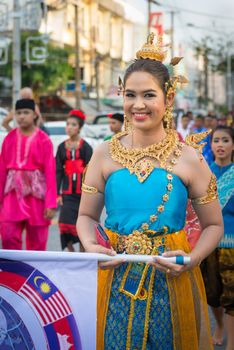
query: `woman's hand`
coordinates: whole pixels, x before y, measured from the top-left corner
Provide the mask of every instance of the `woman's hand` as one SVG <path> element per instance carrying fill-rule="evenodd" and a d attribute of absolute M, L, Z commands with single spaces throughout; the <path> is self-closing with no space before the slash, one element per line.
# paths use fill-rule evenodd
<path fill-rule="evenodd" d="M 160 256 L 154 257 L 153 258 L 154 262 L 152 262 L 149 264 L 155 266 L 158 270 L 165 273 L 169 276 L 173 277 L 177 277 L 182 273 L 193 268 L 194 267 L 199 264 L 199 259 L 196 258 L 191 255 L 193 254 L 188 254 L 181 250 L 175 250 L 177 251 L 172 251 L 166 252 L 161 255 L 164 257 L 185 256 L 190 256 L 191 260 L 191 262 L 187 265 L 181 265 L 172 263 L 160 258 Z"/>
<path fill-rule="evenodd" d="M 47 219 L 52 219 L 54 217 L 55 213 L 55 209 L 50 208 L 46 208 L 44 211 L 44 218 Z"/>
<path fill-rule="evenodd" d="M 62 206 L 63 205 L 63 201 L 62 196 L 58 196 L 56 202 L 57 200 L 57 206 Z"/>
<path fill-rule="evenodd" d="M 103 246 L 96 243 L 89 243 L 89 244 L 85 246 L 85 252 L 93 253 L 97 253 L 104 254 L 111 256 L 115 256 L 117 254 L 115 250 L 112 247 L 111 249 L 103 247 Z M 112 269 L 118 266 L 124 262 L 124 260 L 113 260 L 115 261 L 99 262 L 99 267 L 102 269 Z"/>

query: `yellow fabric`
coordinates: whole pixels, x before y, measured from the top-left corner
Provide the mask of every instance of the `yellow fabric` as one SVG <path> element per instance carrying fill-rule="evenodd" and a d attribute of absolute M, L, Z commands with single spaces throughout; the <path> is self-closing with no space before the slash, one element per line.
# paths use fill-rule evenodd
<path fill-rule="evenodd" d="M 179 277 L 173 278 L 168 277 L 167 279 L 171 303 L 171 308 L 174 342 L 174 349 L 187 350 L 204 350 L 213 349 L 212 340 L 210 334 L 210 329 L 207 305 L 205 290 L 199 266 L 194 268 L 194 269 L 183 273 Z M 191 250 L 184 231 L 180 231 L 180 233 L 170 234 L 167 237 L 167 245 L 170 250 L 183 250 L 188 254 Z M 200 308 L 200 320 L 196 320 L 194 311 Z M 204 334 L 201 334 L 201 329 Z"/>
<path fill-rule="evenodd" d="M 199 268 L 197 267 L 192 270 L 184 273 L 178 277 L 168 277 L 167 281 L 170 298 L 173 332 L 174 350 L 209 350 L 213 349 L 212 340 L 211 340 L 207 305 L 205 292 L 203 282 Z M 104 350 L 104 339 L 105 325 L 114 270 L 103 270 L 99 269 L 98 276 L 98 290 L 97 313 L 98 317 L 97 322 L 97 350 Z M 175 233 L 166 235 L 165 243 L 167 248 L 171 250 L 176 250 L 181 249 L 189 254 L 190 248 L 186 238 L 186 234 L 183 230 Z M 118 235 L 109 230 L 106 230 L 114 249 L 117 245 Z M 199 319 L 194 318 L 199 313 Z"/>
<path fill-rule="evenodd" d="M 98 269 L 98 284 L 97 307 L 97 341 L 96 350 L 104 350 L 104 336 L 106 317 L 108 309 L 108 306 L 111 288 L 113 275 L 114 273 L 114 269 L 110 269 L 106 270 Z M 114 250 L 117 245 L 118 235 L 113 232 L 109 230 L 106 230 Z"/>

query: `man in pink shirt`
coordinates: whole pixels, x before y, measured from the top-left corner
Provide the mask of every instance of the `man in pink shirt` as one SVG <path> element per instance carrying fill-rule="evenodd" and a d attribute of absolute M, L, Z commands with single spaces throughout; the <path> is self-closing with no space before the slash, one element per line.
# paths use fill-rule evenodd
<path fill-rule="evenodd" d="M 12 130 L 5 138 L 3 143 L 0 164 L 0 216 L 2 243 L 3 249 L 22 249 L 22 232 L 25 227 L 26 230 L 26 249 L 31 250 L 45 250 L 48 237 L 48 228 L 56 206 L 56 183 L 55 160 L 53 156 L 53 146 L 48 136 L 42 131 L 36 127 L 35 102 L 31 99 L 21 99 L 16 102 L 15 111 L 15 116 L 18 127 Z"/>

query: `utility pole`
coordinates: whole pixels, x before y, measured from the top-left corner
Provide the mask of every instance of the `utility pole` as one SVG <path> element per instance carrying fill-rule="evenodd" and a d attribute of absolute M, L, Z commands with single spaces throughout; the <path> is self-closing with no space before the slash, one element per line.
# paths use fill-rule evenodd
<path fill-rule="evenodd" d="M 79 12 L 78 5 L 76 4 L 74 4 L 75 12 L 75 27 L 74 25 L 75 33 L 75 80 L 76 84 L 75 93 L 76 104 L 76 108 L 81 109 L 81 90 L 80 85 L 81 87 L 80 70 L 80 55 L 79 32 Z"/>
<path fill-rule="evenodd" d="M 174 11 L 170 11 L 171 19 L 171 58 L 175 57 L 174 56 L 174 17 L 175 13 Z"/>
<path fill-rule="evenodd" d="M 96 107 L 97 111 L 100 111 L 100 88 L 99 73 L 100 57 L 96 51 L 95 62 L 95 69 L 96 85 Z"/>
<path fill-rule="evenodd" d="M 13 74 L 12 78 L 13 82 L 13 93 L 12 98 L 13 108 L 14 106 L 16 101 L 19 97 L 19 93 L 21 88 L 21 57 L 20 44 L 21 40 L 20 21 L 20 7 L 19 0 L 14 0 L 13 9 Z"/>
<path fill-rule="evenodd" d="M 150 33 L 150 22 L 151 8 L 151 0 L 148 0 L 148 36 Z"/>
<path fill-rule="evenodd" d="M 151 3 L 155 5 L 161 6 L 161 5 L 158 1 L 154 0 L 147 0 L 148 2 L 148 34 L 150 34 L 150 26 L 151 22 L 150 24 L 151 12 Z"/>
<path fill-rule="evenodd" d="M 231 46 L 231 42 L 229 41 L 227 41 L 227 76 L 226 74 L 227 82 L 227 106 L 228 112 L 232 110 L 232 78 L 231 61 L 231 56 L 232 58 L 230 51 Z"/>

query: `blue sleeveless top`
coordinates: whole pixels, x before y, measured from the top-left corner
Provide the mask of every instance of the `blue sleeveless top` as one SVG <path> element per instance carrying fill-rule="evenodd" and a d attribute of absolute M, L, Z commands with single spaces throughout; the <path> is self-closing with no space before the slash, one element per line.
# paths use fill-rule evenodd
<path fill-rule="evenodd" d="M 166 188 L 168 181 L 166 176 L 168 172 L 161 168 L 155 168 L 146 180 L 142 183 L 139 182 L 135 174 L 130 174 L 128 169 L 124 168 L 115 171 L 107 178 L 105 189 L 105 203 L 107 215 L 105 223 L 105 227 L 115 232 L 126 235 L 132 233 L 132 231 L 140 228 L 142 224 L 148 221 L 150 216 L 157 212 L 157 208 L 162 202 L 162 197 L 166 192 Z M 172 233 L 184 229 L 188 194 L 187 189 L 181 179 L 177 175 L 173 174 L 173 178 L 172 182 L 173 187 L 168 202 L 164 203 L 165 209 L 163 213 L 157 213 L 159 219 L 150 225 L 149 230 L 160 231 L 164 226 L 168 226 L 168 232 Z"/>

